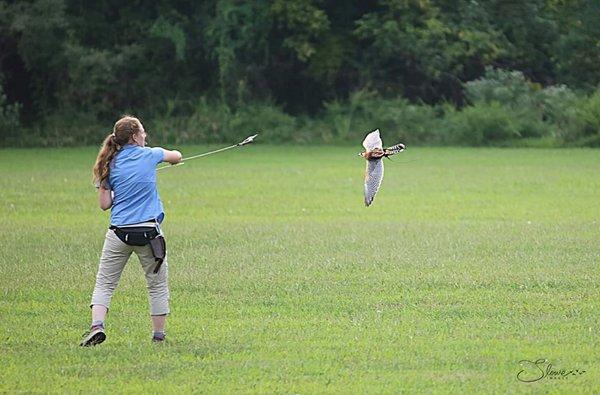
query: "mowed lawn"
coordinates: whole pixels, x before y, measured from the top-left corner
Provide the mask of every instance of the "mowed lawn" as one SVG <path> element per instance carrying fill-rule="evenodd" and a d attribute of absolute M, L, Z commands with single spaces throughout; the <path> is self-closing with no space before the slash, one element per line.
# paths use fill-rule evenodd
<path fill-rule="evenodd" d="M 159 172 L 159 190 L 167 213 L 163 227 L 168 242 L 172 313 L 168 320 L 167 344 L 152 344 L 145 281 L 137 258 L 130 259 L 113 300 L 107 323 L 107 342 L 89 350 L 77 346 L 89 323 L 89 303 L 109 214 L 98 209 L 90 172 L 97 149 L 0 150 L 0 359 L 0 392 L 60 392 L 353 393 L 512 393 L 516 392 L 587 393 L 600 389 L 600 150 L 413 148 L 386 163 L 386 175 L 373 207 L 365 208 L 362 201 L 363 160 L 356 155 L 360 147 L 317 147 L 271 146 L 258 144 L 212 156 Z M 525 368 L 524 377 L 536 377 L 537 371 L 518 362 L 546 358 L 552 370 L 579 373 L 524 384 L 516 375 Z M 188 156 L 215 147 L 178 147 Z"/>

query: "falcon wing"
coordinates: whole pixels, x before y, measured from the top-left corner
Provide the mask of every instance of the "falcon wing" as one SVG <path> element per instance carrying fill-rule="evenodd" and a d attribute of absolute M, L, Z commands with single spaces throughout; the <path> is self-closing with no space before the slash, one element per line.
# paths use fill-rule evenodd
<path fill-rule="evenodd" d="M 379 129 L 377 129 L 367 135 L 364 140 L 362 144 L 363 146 L 367 151 L 371 151 L 376 148 L 382 149 L 383 144 L 381 139 Z"/>
<path fill-rule="evenodd" d="M 384 172 L 384 165 L 382 159 L 375 160 L 368 160 L 366 166 L 365 178 L 364 185 L 364 200 L 366 207 L 370 206 L 374 198 L 380 187 L 383 178 Z"/>
<path fill-rule="evenodd" d="M 390 156 L 403 151 L 406 149 L 405 145 L 401 143 L 399 143 L 395 145 L 387 148 L 385 150 L 386 155 Z"/>

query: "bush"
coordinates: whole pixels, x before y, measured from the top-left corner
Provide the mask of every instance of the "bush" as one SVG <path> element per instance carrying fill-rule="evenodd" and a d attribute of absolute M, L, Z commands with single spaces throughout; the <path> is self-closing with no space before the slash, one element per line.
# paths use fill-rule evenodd
<path fill-rule="evenodd" d="M 328 132 L 324 132 L 321 136 L 324 141 L 358 141 L 368 132 L 377 128 L 385 132 L 387 142 L 391 144 L 401 140 L 409 144 L 415 144 L 436 141 L 437 137 L 436 133 L 438 120 L 437 108 L 431 106 L 412 104 L 403 98 L 385 99 L 377 97 L 376 93 L 362 90 L 352 94 L 348 102 L 334 102 L 326 103 L 323 118 L 324 124 L 330 128 Z"/>
<path fill-rule="evenodd" d="M 536 107 L 537 100 L 536 95 L 537 85 L 530 83 L 520 71 L 512 71 L 487 67 L 483 77 L 472 81 L 467 82 L 463 85 L 466 97 L 469 102 L 473 104 L 478 103 L 488 103 L 496 102 L 512 108 Z"/>
<path fill-rule="evenodd" d="M 163 144 L 174 144 L 207 142 L 212 143 L 236 142 L 254 133 L 260 133 L 263 140 L 271 142 L 297 141 L 295 134 L 297 126 L 295 118 L 285 113 L 274 105 L 261 103 L 242 106 L 235 110 L 223 104 L 210 102 L 203 97 L 197 103 L 191 115 L 184 115 L 172 116 L 174 103 L 167 108 L 165 116 L 153 119 L 149 123 L 154 131 L 157 141 Z"/>
<path fill-rule="evenodd" d="M 107 134 L 111 132 L 112 124 L 104 125 L 100 125 L 95 116 L 90 114 L 67 110 L 45 116 L 40 123 L 32 128 L 27 130 L 26 139 L 22 139 L 22 144 L 28 146 L 58 147 L 67 146 L 98 145 L 103 141 Z"/>
<path fill-rule="evenodd" d="M 296 131 L 297 127 L 295 118 L 285 113 L 279 108 L 273 105 L 267 104 L 253 104 L 244 106 L 237 110 L 229 120 L 226 133 L 229 137 L 229 141 L 236 141 L 246 137 L 251 134 L 260 133 L 262 141 L 273 143 L 298 141 L 296 137 Z"/>
<path fill-rule="evenodd" d="M 568 93 L 550 88 L 544 89 L 538 84 L 528 81 L 521 72 L 491 68 L 487 67 L 484 77 L 464 84 L 465 94 L 470 103 L 476 106 L 483 104 L 490 105 L 494 103 L 504 108 L 504 112 L 509 112 L 512 117 L 512 123 L 517 133 L 518 138 L 532 138 L 551 137 L 556 134 L 556 129 L 550 120 L 553 116 L 557 117 L 562 109 L 557 101 L 552 99 L 557 96 L 564 96 Z"/>
<path fill-rule="evenodd" d="M 581 111 L 582 107 L 586 100 L 585 97 L 581 97 L 564 85 L 547 87 L 540 92 L 540 96 L 543 108 L 543 118 L 546 123 L 550 125 L 553 136 L 562 141 L 574 141 L 581 137 L 583 124 Z"/>
<path fill-rule="evenodd" d="M 222 142 L 227 140 L 226 132 L 228 119 L 231 117 L 231 111 L 227 106 L 210 103 L 204 98 L 200 98 L 196 103 L 177 103 L 173 101 L 168 101 L 166 109 L 163 116 L 151 118 L 147 121 L 160 144 L 177 144 L 207 142 L 207 143 Z M 193 110 L 180 113 L 177 107 L 189 107 Z"/>
<path fill-rule="evenodd" d="M 391 145 L 400 140 L 409 145 L 428 144 L 492 145 L 507 146 L 542 146 L 573 145 L 600 146 L 600 89 L 588 97 L 580 95 L 564 86 L 553 86 L 542 89 L 529 81 L 519 72 L 488 69 L 484 77 L 464 84 L 470 104 L 460 110 L 451 104 L 432 106 L 410 102 L 403 98 L 382 98 L 374 91 L 366 89 L 353 92 L 346 101 L 337 100 L 326 103 L 321 113 L 315 117 L 289 115 L 277 106 L 268 102 L 253 102 L 233 108 L 216 100 L 212 101 L 202 98 L 196 100 L 168 99 L 156 102 L 153 111 L 148 114 L 131 112 L 141 118 L 149 134 L 148 140 L 151 145 L 166 145 L 192 143 L 233 143 L 253 133 L 261 133 L 261 140 L 274 143 L 345 142 L 359 143 L 367 132 L 380 127 L 385 144 Z M 0 145 L 34 145 L 49 146 L 98 144 L 106 135 L 119 114 L 100 115 L 96 112 L 81 112 L 66 108 L 46 116 L 32 128 L 22 129 L 12 137 L 7 131 L 19 129 L 19 104 L 8 105 L 0 89 Z"/>
<path fill-rule="evenodd" d="M 327 142 L 332 140 L 345 141 L 357 138 L 359 135 L 363 135 L 366 131 L 375 129 L 377 126 L 372 125 L 373 119 L 369 126 L 365 126 L 364 118 L 370 118 L 372 115 L 368 106 L 375 98 L 376 92 L 366 89 L 356 91 L 351 94 L 347 102 L 339 101 L 326 102 L 324 106 L 325 110 L 323 116 L 326 128 L 321 136 L 322 139 Z M 367 130 L 358 131 L 363 128 Z"/>
<path fill-rule="evenodd" d="M 448 144 L 471 145 L 479 146 L 492 144 L 520 137 L 518 124 L 513 117 L 513 114 L 504 106 L 496 102 L 488 103 L 480 103 L 465 108 L 461 111 L 456 111 L 448 110 L 446 114 L 442 128 L 444 132 L 443 142 Z"/>
<path fill-rule="evenodd" d="M 600 89 L 595 92 L 590 96 L 579 96 L 574 92 L 564 86 L 548 87 L 543 91 L 544 116 L 548 124 L 551 124 L 557 139 L 568 145 L 587 146 L 600 146 Z"/>
<path fill-rule="evenodd" d="M 581 110 L 581 135 L 577 141 L 578 145 L 600 147 L 600 89 L 598 89 L 584 103 Z"/>
<path fill-rule="evenodd" d="M 437 130 L 438 118 L 436 108 L 424 105 L 412 104 L 406 100 L 401 98 L 388 100 L 380 99 L 373 100 L 365 105 L 364 118 L 360 120 L 363 124 L 357 123 L 357 127 L 365 131 L 379 127 L 387 136 L 391 137 L 393 141 L 387 141 L 391 144 L 401 140 L 407 144 L 432 143 L 437 142 L 438 137 L 435 132 Z"/>

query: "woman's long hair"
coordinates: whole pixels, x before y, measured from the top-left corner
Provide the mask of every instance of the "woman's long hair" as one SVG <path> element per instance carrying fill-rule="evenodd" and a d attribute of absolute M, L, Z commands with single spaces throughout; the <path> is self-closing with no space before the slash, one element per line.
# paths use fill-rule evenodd
<path fill-rule="evenodd" d="M 129 115 L 125 115 L 115 123 L 113 130 L 104 140 L 97 157 L 93 170 L 93 183 L 98 186 L 102 184 L 109 176 L 110 170 L 110 164 L 116 154 L 123 146 L 129 142 L 132 135 L 140 131 L 141 127 L 141 122 L 135 117 Z"/>

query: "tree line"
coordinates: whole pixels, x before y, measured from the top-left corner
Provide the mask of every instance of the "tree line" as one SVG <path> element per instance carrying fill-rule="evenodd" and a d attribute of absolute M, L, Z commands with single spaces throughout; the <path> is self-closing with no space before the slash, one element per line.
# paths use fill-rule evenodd
<path fill-rule="evenodd" d="M 30 1 L 0 1 L 0 144 L 17 145 L 28 136 L 41 145 L 91 143 L 107 130 L 98 130 L 99 125 L 110 125 L 123 112 L 133 112 L 158 127 L 180 126 L 181 135 L 162 133 L 161 139 L 185 142 L 218 141 L 227 137 L 228 130 L 254 122 L 257 112 L 276 129 L 272 137 L 284 141 L 355 137 L 356 118 L 372 116 L 365 110 L 375 102 L 433 112 L 435 118 L 444 118 L 475 104 L 468 83 L 487 78 L 496 82 L 522 80 L 523 89 L 541 92 L 549 87 L 563 87 L 563 95 L 583 99 L 594 117 L 594 97 L 600 77 L 600 2 L 593 0 L 381 0 L 349 1 L 303 0 L 241 1 L 229 0 L 136 2 L 63 0 L 38 0 Z M 497 117 L 493 106 L 518 109 L 504 97 L 496 97 L 485 110 Z M 571 133 L 574 141 L 599 131 L 588 124 Z M 421 141 L 459 143 L 461 139 L 443 138 L 439 124 L 436 139 L 421 136 Z M 537 113 L 542 123 L 563 116 L 538 108 Z M 509 80 L 492 70 L 505 70 Z M 406 115 L 395 123 L 406 124 Z M 313 127 L 320 130 L 315 134 L 307 130 Z M 508 135 L 523 136 L 519 131 Z M 316 126 L 310 120 L 321 120 Z M 528 130 L 524 134 L 539 135 Z"/>

